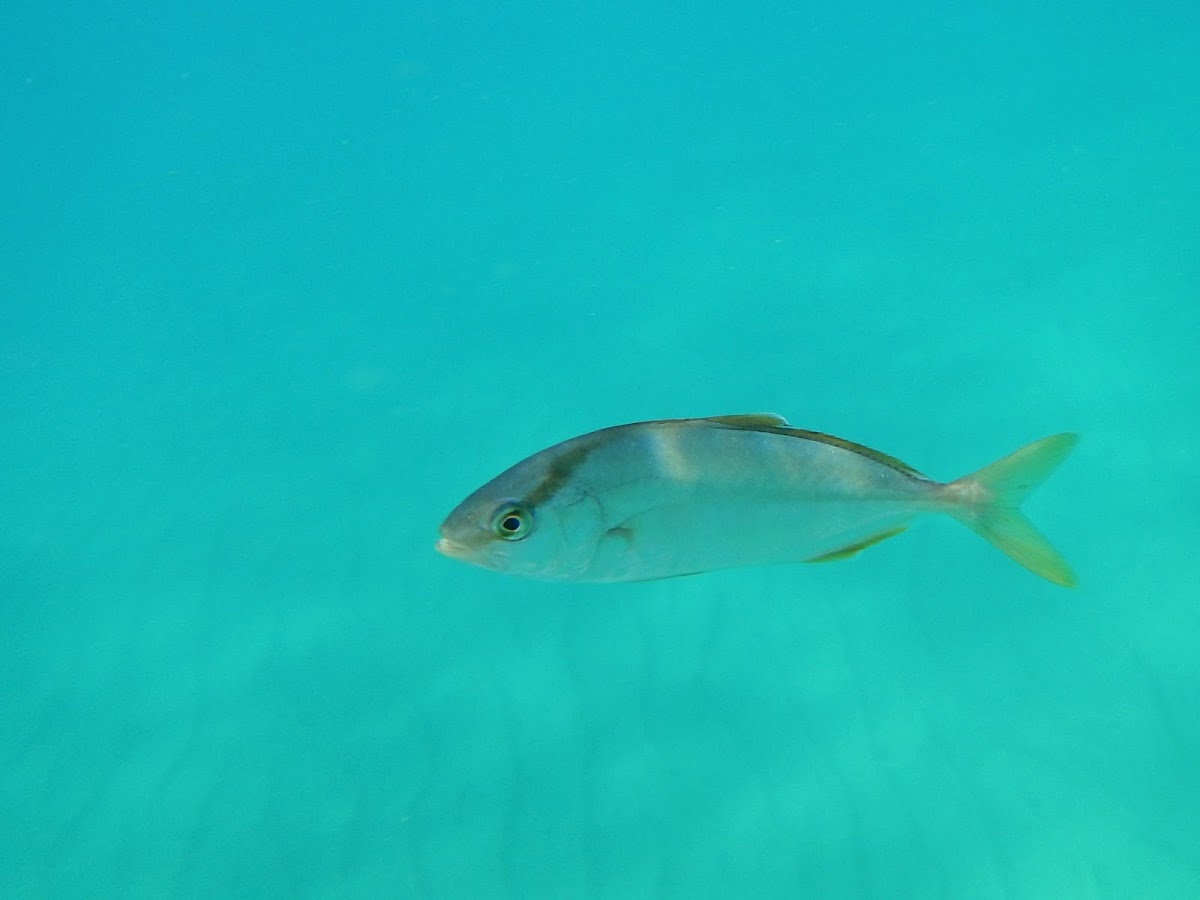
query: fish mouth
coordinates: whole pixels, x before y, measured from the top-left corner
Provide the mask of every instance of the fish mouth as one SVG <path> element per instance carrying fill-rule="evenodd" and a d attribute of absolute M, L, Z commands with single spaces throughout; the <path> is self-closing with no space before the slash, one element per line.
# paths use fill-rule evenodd
<path fill-rule="evenodd" d="M 467 548 L 445 537 L 440 537 L 435 544 L 435 549 L 440 553 L 448 557 L 462 559 L 466 554 Z"/>

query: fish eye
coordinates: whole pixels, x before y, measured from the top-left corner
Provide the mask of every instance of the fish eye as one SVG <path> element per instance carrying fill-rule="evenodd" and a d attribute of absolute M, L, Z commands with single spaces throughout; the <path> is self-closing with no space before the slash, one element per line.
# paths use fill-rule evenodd
<path fill-rule="evenodd" d="M 529 534 L 533 526 L 533 518 L 532 511 L 524 507 L 514 504 L 506 504 L 498 509 L 492 519 L 492 529 L 495 534 L 504 540 L 513 541 L 521 540 Z"/>

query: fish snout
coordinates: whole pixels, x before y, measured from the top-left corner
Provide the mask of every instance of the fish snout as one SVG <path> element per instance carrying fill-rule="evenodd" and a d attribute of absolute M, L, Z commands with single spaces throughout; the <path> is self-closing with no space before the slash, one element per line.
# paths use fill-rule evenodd
<path fill-rule="evenodd" d="M 465 556 L 467 551 L 465 547 L 446 537 L 440 537 L 435 544 L 435 549 L 440 553 L 448 557 L 461 559 Z"/>

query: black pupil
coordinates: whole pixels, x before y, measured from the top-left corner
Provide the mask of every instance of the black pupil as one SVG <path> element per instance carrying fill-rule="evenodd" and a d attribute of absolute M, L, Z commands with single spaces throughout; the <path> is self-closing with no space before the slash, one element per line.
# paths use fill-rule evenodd
<path fill-rule="evenodd" d="M 501 521 L 501 526 L 504 531 L 510 533 L 516 533 L 521 527 L 522 521 L 518 516 L 510 514 Z"/>

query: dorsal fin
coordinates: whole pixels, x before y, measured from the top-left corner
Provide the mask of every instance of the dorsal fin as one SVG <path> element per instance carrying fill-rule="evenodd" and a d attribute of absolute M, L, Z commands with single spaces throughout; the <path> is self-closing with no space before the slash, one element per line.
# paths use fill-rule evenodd
<path fill-rule="evenodd" d="M 905 462 L 882 452 L 842 438 L 822 433 L 793 428 L 782 429 L 780 433 L 787 433 L 799 437 L 824 443 L 854 452 L 901 472 L 921 478 L 926 478 L 923 474 Z"/>
<path fill-rule="evenodd" d="M 773 413 L 751 413 L 709 417 L 703 420 L 721 424 L 749 428 L 790 428 L 789 424 L 784 417 Z"/>
<path fill-rule="evenodd" d="M 926 478 L 923 474 L 903 461 L 879 451 L 851 441 L 828 434 L 793 427 L 781 416 L 771 413 L 745 414 L 709 417 L 701 420 L 729 427 L 771 432 L 823 443 L 853 452 L 904 473 L 921 478 Z"/>

